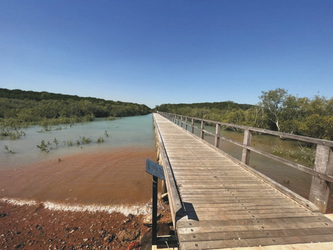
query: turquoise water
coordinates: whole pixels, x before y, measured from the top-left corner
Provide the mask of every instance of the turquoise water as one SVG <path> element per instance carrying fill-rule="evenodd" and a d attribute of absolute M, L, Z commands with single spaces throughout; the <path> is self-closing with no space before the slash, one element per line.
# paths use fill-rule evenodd
<path fill-rule="evenodd" d="M 26 129 L 21 129 L 27 134 L 16 140 L 5 139 L 0 141 L 0 169 L 6 169 L 17 168 L 24 165 L 55 157 L 60 157 L 76 153 L 97 151 L 102 150 L 110 150 L 122 147 L 145 147 L 154 148 L 154 136 L 152 114 L 142 116 L 138 116 L 122 118 L 110 121 L 106 119 L 96 119 L 95 121 L 80 124 L 76 124 L 72 126 L 67 125 L 53 126 L 51 131 L 40 132 L 44 129 L 39 126 L 30 127 Z M 46 143 L 49 153 L 41 151 L 36 145 L 41 145 L 42 139 Z M 83 137 L 89 138 L 91 141 L 89 144 L 77 145 L 77 141 L 81 142 Z M 96 143 L 99 137 L 103 137 L 104 143 Z M 13 154 L 7 151 L 10 150 L 15 153 Z M 55 138 L 59 145 L 54 142 Z M 69 146 L 72 141 L 73 146 Z M 8 150 L 4 149 L 7 145 Z"/>

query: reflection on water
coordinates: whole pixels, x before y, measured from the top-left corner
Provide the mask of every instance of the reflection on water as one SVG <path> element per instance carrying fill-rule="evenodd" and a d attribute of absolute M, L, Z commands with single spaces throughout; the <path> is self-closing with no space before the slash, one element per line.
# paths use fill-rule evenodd
<path fill-rule="evenodd" d="M 145 162 L 147 158 L 156 160 L 152 115 L 123 118 L 114 121 L 98 120 L 90 123 L 80 124 L 62 129 L 39 133 L 40 127 L 33 127 L 26 130 L 26 138 L 14 141 L 0 141 L 0 198 L 15 198 L 42 201 L 62 202 L 72 204 L 88 204 L 111 205 L 129 204 L 130 205 L 145 204 L 151 200 L 151 177 L 145 173 Z M 70 146 L 61 142 L 71 140 L 75 141 L 83 136 L 89 138 L 94 142 L 102 135 L 105 142 L 100 144 L 93 143 L 77 146 Z M 52 142 L 56 137 L 59 142 L 58 147 L 53 143 L 50 153 L 42 152 L 35 146 L 42 140 Z M 4 150 L 4 144 L 8 146 L 16 154 L 10 154 Z M 105 135 L 105 130 L 109 136 Z"/>

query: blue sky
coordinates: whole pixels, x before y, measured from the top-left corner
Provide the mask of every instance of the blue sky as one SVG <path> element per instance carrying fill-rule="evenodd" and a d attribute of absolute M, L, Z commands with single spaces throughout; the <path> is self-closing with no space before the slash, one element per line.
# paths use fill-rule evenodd
<path fill-rule="evenodd" d="M 164 103 L 182 103 L 232 101 L 239 103 L 257 104 L 262 91 L 284 88 L 292 95 L 312 98 L 317 95 L 333 97 L 333 1 L 309 0 L 183 0 L 116 0 L 110 1 L 70 0 L 0 0 L 0 87 L 4 88 L 40 91 L 87 96 L 146 104 L 151 107 Z"/>

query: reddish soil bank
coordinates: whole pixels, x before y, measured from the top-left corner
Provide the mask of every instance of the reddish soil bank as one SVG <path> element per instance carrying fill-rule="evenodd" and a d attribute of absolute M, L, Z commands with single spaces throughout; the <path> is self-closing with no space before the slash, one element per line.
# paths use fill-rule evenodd
<path fill-rule="evenodd" d="M 150 228 L 143 224 L 143 216 L 124 215 L 120 213 L 114 213 L 110 214 L 102 212 L 93 213 L 83 212 L 73 212 L 53 211 L 46 209 L 41 205 L 30 206 L 26 205 L 20 206 L 13 205 L 0 201 L 0 249 L 79 249 L 83 248 L 90 249 L 149 249 L 149 245 L 151 241 L 151 235 Z M 169 211 L 164 207 L 160 212 L 162 215 L 160 222 L 165 224 L 170 222 Z"/>

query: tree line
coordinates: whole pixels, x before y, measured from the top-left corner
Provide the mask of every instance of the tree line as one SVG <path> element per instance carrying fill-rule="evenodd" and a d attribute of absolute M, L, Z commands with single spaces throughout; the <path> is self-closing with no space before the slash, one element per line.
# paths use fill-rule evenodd
<path fill-rule="evenodd" d="M 93 120 L 94 118 L 105 117 L 119 117 L 140 115 L 144 115 L 150 113 L 151 109 L 145 105 L 141 104 L 107 100 L 89 97 L 80 97 L 73 95 L 56 94 L 52 93 L 17 90 L 11 90 L 0 88 L 0 125 L 3 127 L 12 127 L 37 124 L 44 125 L 79 122 Z"/>
<path fill-rule="evenodd" d="M 333 98 L 328 99 L 321 96 L 316 96 L 311 99 L 307 97 L 299 97 L 289 94 L 287 90 L 279 88 L 278 89 L 267 91 L 262 91 L 259 101 L 257 105 L 238 104 L 230 101 L 226 102 L 212 103 L 178 104 L 163 104 L 155 107 L 155 110 L 201 118 L 205 119 L 256 127 L 264 128 L 272 130 L 324 139 L 333 140 Z"/>

